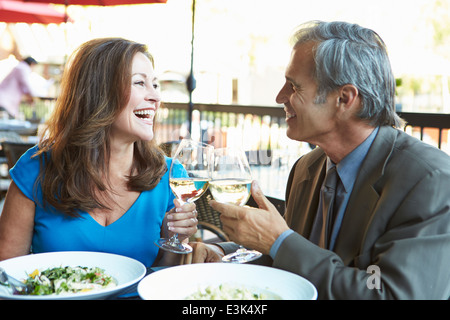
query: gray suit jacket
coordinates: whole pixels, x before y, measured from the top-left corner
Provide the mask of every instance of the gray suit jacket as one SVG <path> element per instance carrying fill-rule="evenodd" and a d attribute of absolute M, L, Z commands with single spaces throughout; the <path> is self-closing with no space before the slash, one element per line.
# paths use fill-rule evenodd
<path fill-rule="evenodd" d="M 286 194 L 286 222 L 296 232 L 283 241 L 272 266 L 296 273 L 310 280 L 318 290 L 319 299 L 447 299 L 450 295 L 450 157 L 443 152 L 418 140 L 399 130 L 389 127 L 381 127 L 362 165 L 354 186 L 335 245 L 334 252 L 320 248 L 308 241 L 318 204 L 320 188 L 325 175 L 326 155 L 318 148 L 299 159 L 290 174 Z M 371 265 L 376 265 L 379 273 L 371 273 Z"/>

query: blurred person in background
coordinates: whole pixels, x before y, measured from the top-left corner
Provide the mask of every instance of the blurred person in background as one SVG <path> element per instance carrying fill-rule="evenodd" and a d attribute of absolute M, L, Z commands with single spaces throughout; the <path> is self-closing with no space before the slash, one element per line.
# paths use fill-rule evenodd
<path fill-rule="evenodd" d="M 0 84 L 0 112 L 6 112 L 8 118 L 15 118 L 18 114 L 20 104 L 23 98 L 27 104 L 33 104 L 35 95 L 30 79 L 31 74 L 34 67 L 38 63 L 33 57 L 28 57 L 19 62 L 3 80 Z"/>

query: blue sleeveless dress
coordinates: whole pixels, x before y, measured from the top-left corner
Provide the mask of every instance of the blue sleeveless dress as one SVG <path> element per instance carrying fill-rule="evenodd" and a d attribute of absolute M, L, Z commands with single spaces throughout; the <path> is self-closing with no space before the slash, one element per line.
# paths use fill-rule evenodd
<path fill-rule="evenodd" d="M 147 267 L 152 266 L 159 249 L 153 242 L 160 237 L 162 222 L 166 212 L 173 208 L 174 196 L 169 186 L 169 170 L 165 173 L 158 185 L 152 190 L 142 192 L 135 202 L 123 216 L 108 226 L 103 226 L 98 223 L 86 212 L 80 212 L 80 217 L 74 218 L 57 211 L 53 208 L 49 210 L 42 207 L 42 191 L 40 183 L 35 191 L 34 186 L 40 170 L 39 158 L 31 158 L 37 149 L 37 145 L 27 151 L 10 171 L 10 175 L 20 190 L 30 199 L 36 203 L 36 210 L 34 222 L 34 231 L 32 239 L 32 252 L 37 253 L 59 251 L 92 251 L 119 254 L 133 258 L 141 262 Z M 170 168 L 171 158 L 166 158 L 167 167 Z"/>

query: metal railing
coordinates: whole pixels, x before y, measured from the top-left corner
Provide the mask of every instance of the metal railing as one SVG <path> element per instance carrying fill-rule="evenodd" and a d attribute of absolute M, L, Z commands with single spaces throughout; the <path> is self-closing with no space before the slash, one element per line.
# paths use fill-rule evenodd
<path fill-rule="evenodd" d="M 225 105 L 209 104 L 194 104 L 194 110 L 192 120 L 192 132 L 187 132 L 187 119 L 188 105 L 183 103 L 164 103 L 158 114 L 156 136 L 159 141 L 166 141 L 175 140 L 182 136 L 191 136 L 196 138 L 200 138 L 204 141 L 213 141 L 216 146 L 224 146 L 235 143 L 238 139 L 244 146 L 246 150 L 254 150 L 276 148 L 279 144 L 278 140 L 274 136 L 274 131 L 278 129 L 285 129 L 284 119 L 285 113 L 282 108 L 258 106 Z M 255 134 L 256 130 L 262 137 L 247 136 L 243 137 L 238 135 L 251 132 Z"/>
<path fill-rule="evenodd" d="M 247 150 L 253 151 L 257 150 L 261 151 L 268 150 L 284 149 L 292 146 L 285 134 L 286 127 L 283 107 L 250 106 L 232 105 L 202 104 L 194 104 L 194 113 L 192 134 L 186 131 L 187 112 L 188 104 L 180 103 L 165 103 L 159 114 L 160 131 L 157 131 L 156 136 L 161 141 L 177 140 L 180 136 L 192 136 L 199 137 L 205 141 L 211 141 L 220 146 L 224 146 L 228 144 L 239 143 Z M 432 144 L 450 154 L 449 144 L 450 114 L 399 112 L 400 117 L 406 121 L 405 131 L 428 143 Z M 304 144 L 296 147 L 307 151 Z"/>
<path fill-rule="evenodd" d="M 242 146 L 246 151 L 259 153 L 254 156 L 259 162 L 270 161 L 270 153 L 274 150 L 283 150 L 287 148 L 293 152 L 305 152 L 309 150 L 308 145 L 292 141 L 286 137 L 285 113 L 282 106 L 253 106 L 209 104 L 195 103 L 192 122 L 192 132 L 187 132 L 188 124 L 187 117 L 188 103 L 164 103 L 158 112 L 157 124 L 155 137 L 159 143 L 176 140 L 182 137 L 191 137 L 214 143 L 218 147 L 236 144 Z M 406 121 L 405 131 L 418 138 L 450 153 L 449 137 L 450 123 L 450 114 L 398 112 L 400 116 Z M 41 119 L 46 119 L 53 108 L 54 101 L 41 100 L 33 107 L 26 105 L 21 105 L 21 110 L 25 117 L 34 121 Z"/>
<path fill-rule="evenodd" d="M 431 136 L 431 139 L 426 139 L 426 141 L 432 144 L 435 144 L 439 149 L 443 149 L 445 144 L 448 149 L 448 143 L 450 123 L 450 114 L 422 113 L 418 113 L 398 112 L 399 116 L 407 122 L 404 128 L 405 132 L 406 130 L 411 129 L 410 133 L 414 135 L 414 130 L 418 130 L 419 134 L 418 138 L 421 140 L 425 140 L 425 135 Z"/>

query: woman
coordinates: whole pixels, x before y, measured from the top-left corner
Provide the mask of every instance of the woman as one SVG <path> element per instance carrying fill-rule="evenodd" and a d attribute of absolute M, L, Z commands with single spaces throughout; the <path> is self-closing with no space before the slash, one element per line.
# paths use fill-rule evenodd
<path fill-rule="evenodd" d="M 153 67 L 153 59 L 144 45 L 118 38 L 91 40 L 82 45 L 71 57 L 61 83 L 61 93 L 47 128 L 39 145 L 29 150 L 10 171 L 12 180 L 0 219 L 0 260 L 27 254 L 54 251 L 100 251 L 125 255 L 137 259 L 147 266 L 179 263 L 181 256 L 159 251 L 153 242 L 161 236 L 168 237 L 175 233 L 179 233 L 179 238 L 185 240 L 196 231 L 197 220 L 194 203 L 181 206 L 174 198 L 168 184 L 168 169 L 171 159 L 165 157 L 153 140 L 153 120 L 160 103 L 160 95 Z"/>

